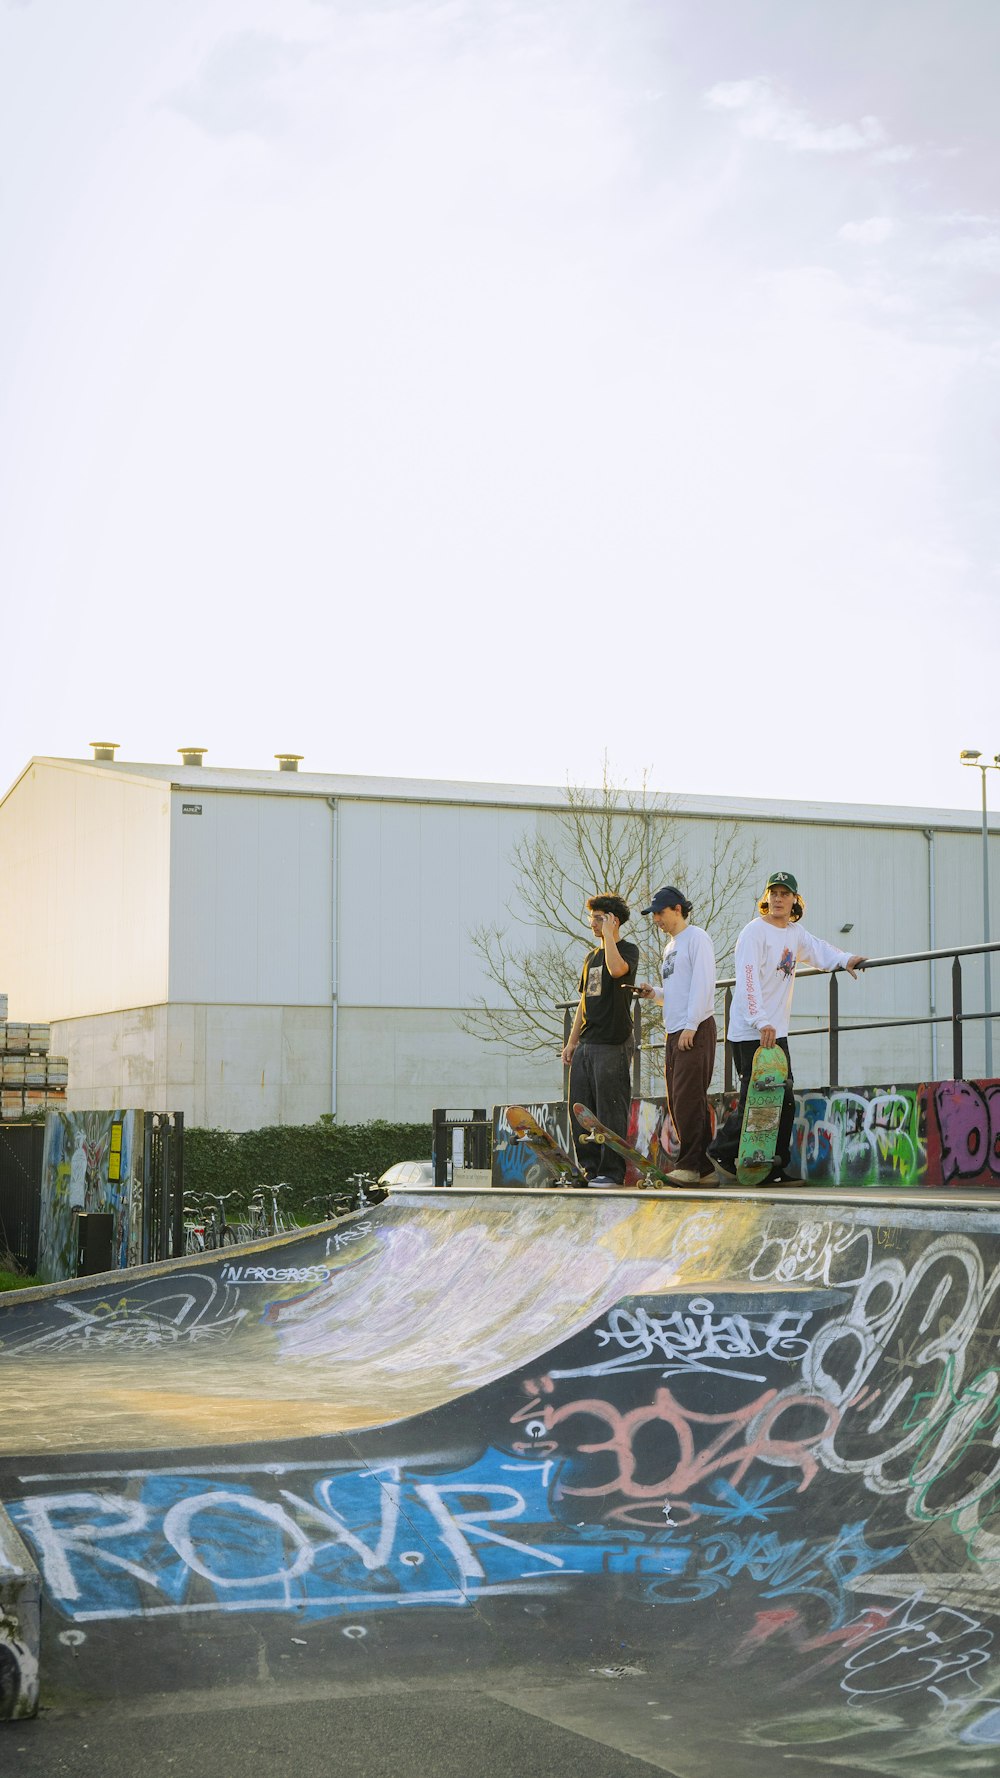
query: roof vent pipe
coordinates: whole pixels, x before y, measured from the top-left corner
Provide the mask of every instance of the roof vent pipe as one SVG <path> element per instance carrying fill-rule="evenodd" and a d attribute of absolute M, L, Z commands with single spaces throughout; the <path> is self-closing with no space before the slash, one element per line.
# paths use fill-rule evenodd
<path fill-rule="evenodd" d="M 114 743 L 93 741 L 89 743 L 93 750 L 93 757 L 96 762 L 114 762 L 116 750 L 120 744 Z"/>
<path fill-rule="evenodd" d="M 279 770 L 285 772 L 296 772 L 303 756 L 289 753 L 279 753 L 274 756 L 278 762 Z"/>
<path fill-rule="evenodd" d="M 182 747 L 177 750 L 180 752 L 183 764 L 188 767 L 200 767 L 203 763 L 203 758 L 208 749 L 201 747 Z"/>

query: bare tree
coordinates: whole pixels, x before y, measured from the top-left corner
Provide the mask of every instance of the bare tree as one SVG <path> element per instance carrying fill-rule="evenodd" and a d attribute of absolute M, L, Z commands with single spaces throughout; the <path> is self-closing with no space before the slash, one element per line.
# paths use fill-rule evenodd
<path fill-rule="evenodd" d="M 671 882 L 694 903 L 694 918 L 711 932 L 721 962 L 748 914 L 747 897 L 756 873 L 756 849 L 735 821 L 712 822 L 709 857 L 692 867 L 686 859 L 685 834 L 671 796 L 650 790 L 647 771 L 638 790 L 616 784 L 606 758 L 600 788 L 567 787 L 566 808 L 550 816 L 543 831 L 524 833 L 512 850 L 517 887 L 508 904 L 510 923 L 476 927 L 469 936 L 490 980 L 501 990 L 505 1004 L 491 1007 L 482 996 L 462 1018 L 463 1028 L 482 1039 L 525 1053 L 553 1055 L 563 1042 L 563 1004 L 574 998 L 585 947 L 591 940 L 583 911 L 588 894 L 618 892 L 634 909 L 646 904 L 657 887 Z M 638 920 L 626 933 L 640 948 L 639 979 L 657 979 L 663 940 L 651 921 Z M 662 1043 L 662 1025 L 646 1017 L 649 1044 Z M 523 937 L 528 929 L 536 936 L 534 944 Z"/>

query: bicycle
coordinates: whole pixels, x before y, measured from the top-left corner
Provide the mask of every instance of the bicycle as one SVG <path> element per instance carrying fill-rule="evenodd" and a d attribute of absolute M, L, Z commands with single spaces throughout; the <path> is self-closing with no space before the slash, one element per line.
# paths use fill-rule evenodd
<path fill-rule="evenodd" d="M 192 1200 L 185 1198 L 183 1203 L 184 1253 L 190 1255 L 204 1252 L 206 1245 L 205 1235 L 206 1229 L 206 1219 L 201 1207 L 195 1204 Z"/>
<path fill-rule="evenodd" d="M 334 1221 L 357 1210 L 360 1203 L 360 1194 L 357 1190 L 339 1191 L 332 1187 L 325 1192 L 306 1200 L 306 1206 L 316 1206 L 320 1213 L 316 1220 L 321 1221 Z"/>
<path fill-rule="evenodd" d="M 290 1231 L 296 1226 L 290 1215 L 281 1209 L 278 1195 L 291 1189 L 287 1183 L 282 1182 L 272 1187 L 257 1186 L 252 1194 L 245 1224 L 246 1238 L 251 1240 L 265 1238 Z"/>
<path fill-rule="evenodd" d="M 207 1194 L 210 1207 L 203 1211 L 204 1221 L 203 1238 L 205 1250 L 213 1250 L 228 1245 L 237 1245 L 241 1238 L 241 1229 L 228 1221 L 225 1206 L 228 1200 L 238 1196 L 238 1192 L 232 1191 L 224 1194 Z"/>
<path fill-rule="evenodd" d="M 371 1175 L 364 1172 L 357 1172 L 349 1177 L 349 1187 L 357 1193 L 366 1205 L 376 1205 L 384 1201 L 388 1196 L 388 1188 L 381 1186 Z"/>

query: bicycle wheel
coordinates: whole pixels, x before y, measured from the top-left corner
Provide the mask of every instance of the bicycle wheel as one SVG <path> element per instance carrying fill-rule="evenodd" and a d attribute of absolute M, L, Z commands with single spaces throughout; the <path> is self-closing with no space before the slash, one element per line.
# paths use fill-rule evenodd
<path fill-rule="evenodd" d="M 238 1244 L 239 1238 L 237 1229 L 227 1223 L 223 1228 L 222 1233 L 222 1245 L 234 1246 Z"/>

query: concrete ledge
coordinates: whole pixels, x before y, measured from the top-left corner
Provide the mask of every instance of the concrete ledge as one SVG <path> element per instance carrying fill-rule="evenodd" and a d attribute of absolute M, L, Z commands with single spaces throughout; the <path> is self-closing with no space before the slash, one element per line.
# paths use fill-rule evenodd
<path fill-rule="evenodd" d="M 0 1721 L 32 1717 L 37 1714 L 39 1697 L 40 1610 L 40 1579 L 37 1567 L 5 1511 L 0 1506 Z"/>

